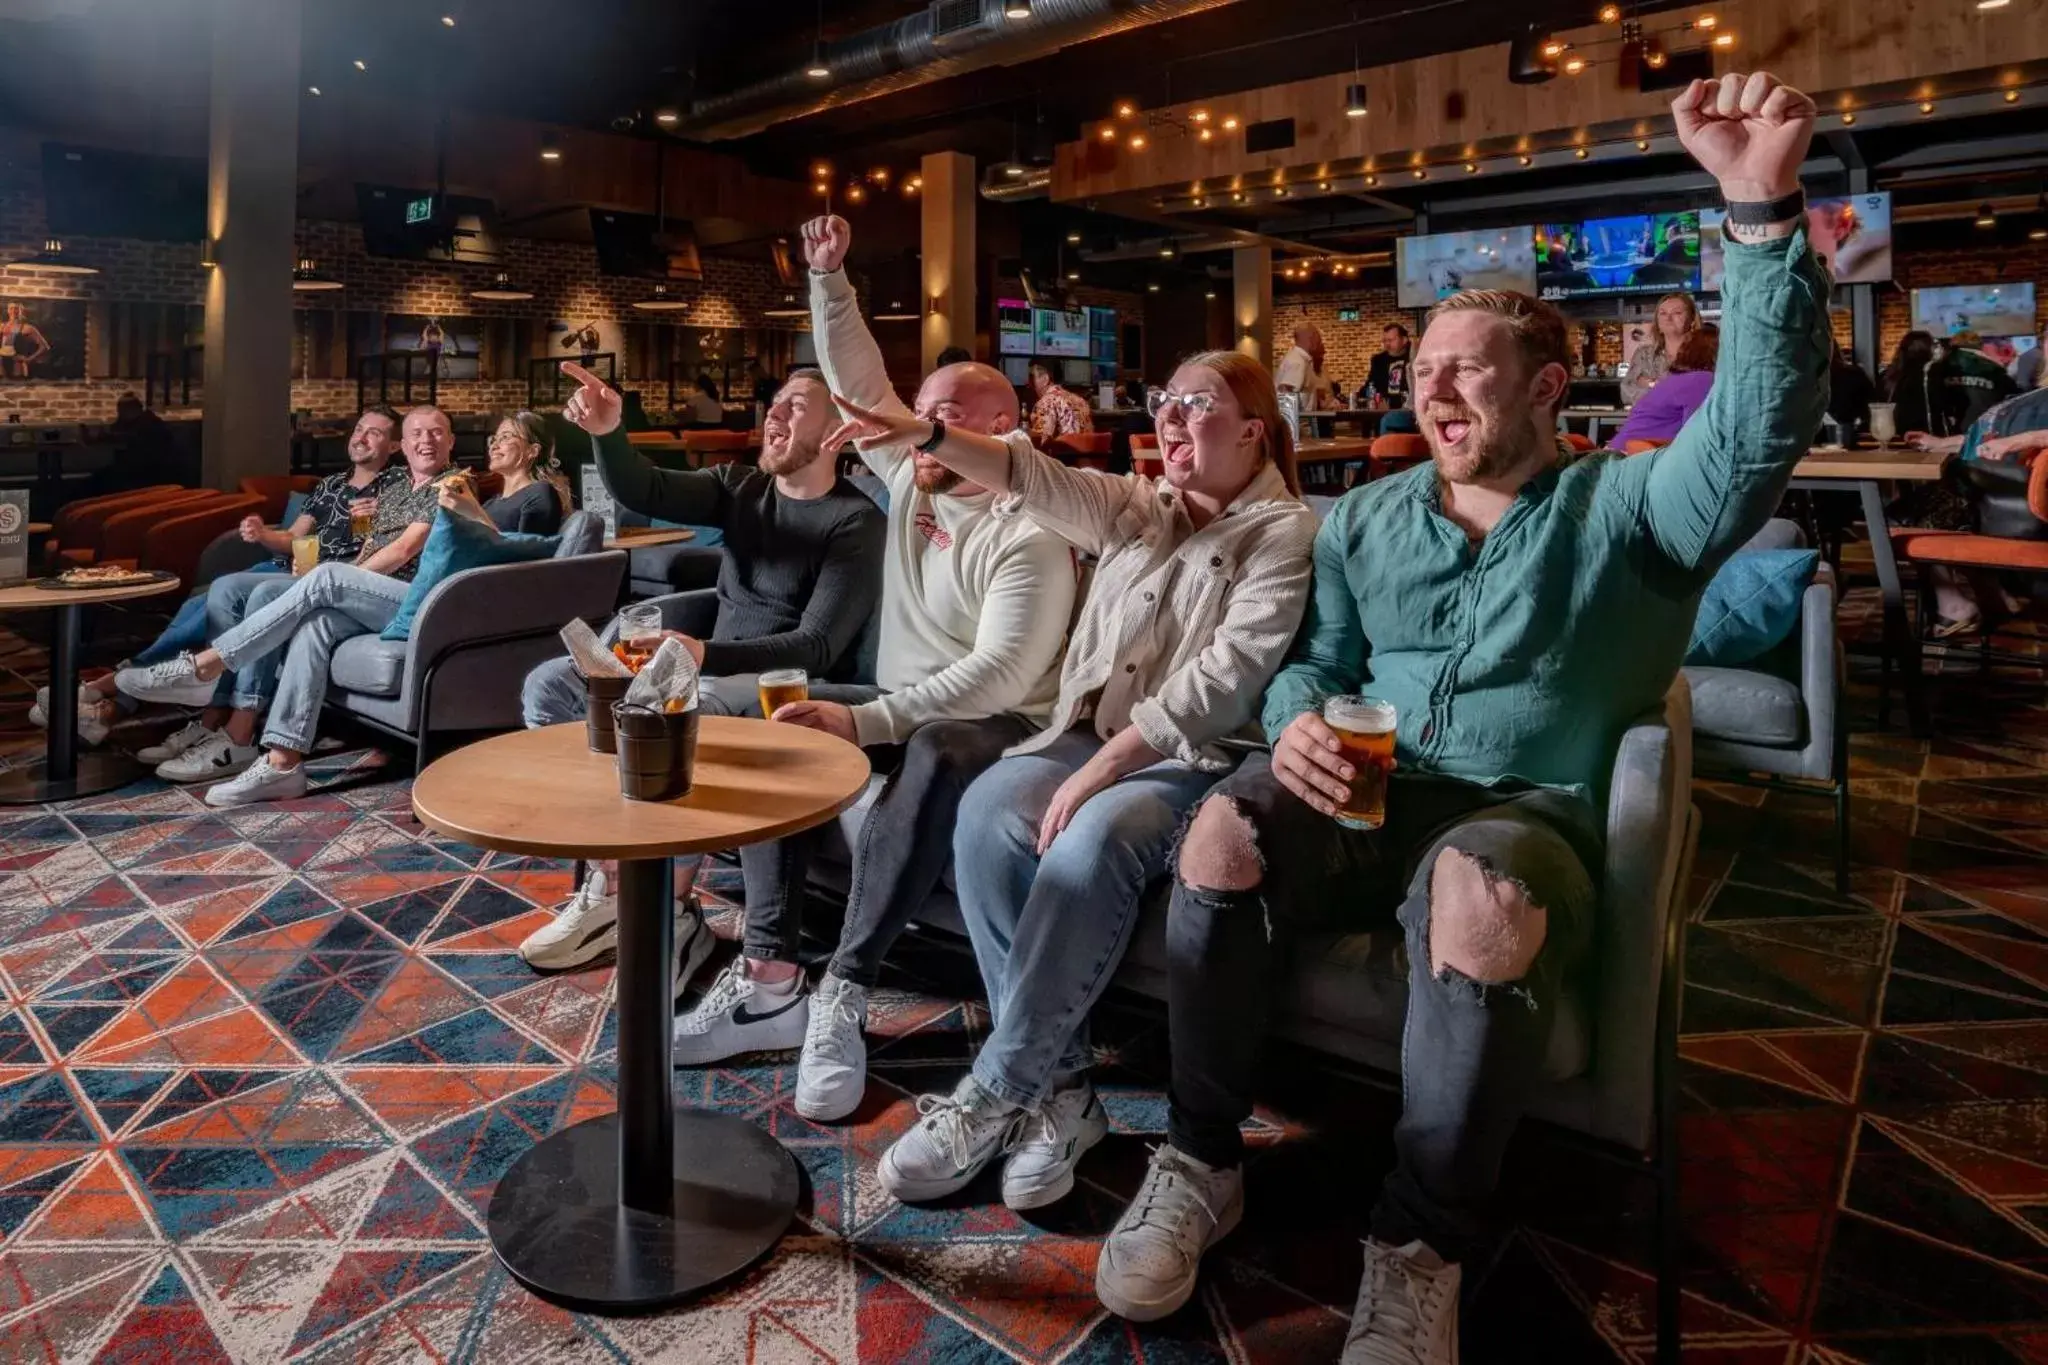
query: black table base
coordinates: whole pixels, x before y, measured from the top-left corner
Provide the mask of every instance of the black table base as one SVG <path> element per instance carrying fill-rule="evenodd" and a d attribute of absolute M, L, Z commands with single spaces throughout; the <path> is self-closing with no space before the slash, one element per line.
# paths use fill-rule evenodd
<path fill-rule="evenodd" d="M 674 1107 L 671 1070 L 673 949 L 672 862 L 663 858 L 622 862 L 619 869 L 618 1028 L 618 1111 L 571 1127 L 536 1144 L 503 1176 L 492 1196 L 486 1223 L 495 1252 L 512 1274 L 539 1295 L 577 1310 L 614 1313 L 652 1310 L 681 1300 L 745 1269 L 772 1248 L 793 1217 L 800 1184 L 794 1159 L 764 1129 L 734 1116 Z"/>
<path fill-rule="evenodd" d="M 109 750 L 73 755 L 71 777 L 55 776 L 53 763 L 47 757 L 0 773 L 0 806 L 41 804 L 97 795 L 120 788 L 146 775 L 149 769 L 124 752 Z"/>

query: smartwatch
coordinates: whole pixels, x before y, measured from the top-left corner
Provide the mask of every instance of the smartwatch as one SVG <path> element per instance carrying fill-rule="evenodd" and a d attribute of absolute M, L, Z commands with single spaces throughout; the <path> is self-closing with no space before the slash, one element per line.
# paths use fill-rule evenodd
<path fill-rule="evenodd" d="M 934 418 L 931 421 L 933 429 L 930 437 L 916 445 L 915 449 L 921 453 L 930 454 L 934 453 L 943 441 L 946 433 L 946 427 L 942 420 Z"/>

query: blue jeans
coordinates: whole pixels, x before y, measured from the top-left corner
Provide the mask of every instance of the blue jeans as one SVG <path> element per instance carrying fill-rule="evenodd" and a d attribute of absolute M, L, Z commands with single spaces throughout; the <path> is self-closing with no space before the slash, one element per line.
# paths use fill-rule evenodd
<path fill-rule="evenodd" d="M 273 563 L 254 570 L 220 576 L 209 586 L 204 602 L 208 639 L 216 640 L 242 622 L 251 613 L 288 591 L 295 583 L 284 567 Z M 276 692 L 278 657 L 268 655 L 239 670 L 225 671 L 218 681 L 212 705 L 260 712 Z"/>
<path fill-rule="evenodd" d="M 271 601 L 249 612 L 242 623 L 215 639 L 213 646 L 229 669 L 241 670 L 281 651 L 284 656 L 263 741 L 266 746 L 304 753 L 311 749 L 327 687 L 331 656 L 340 643 L 354 636 L 380 631 L 392 621 L 410 589 L 410 583 L 347 564 L 327 561 L 291 583 Z"/>
<path fill-rule="evenodd" d="M 1041 821 L 1057 788 L 1099 750 L 1103 742 L 1088 729 L 1076 729 L 1040 753 L 1003 759 L 972 784 L 962 801 L 955 833 L 954 873 L 958 896 L 990 1002 L 994 1025 L 971 1070 L 981 1087 L 1006 1102 L 1033 1108 L 1060 1082 L 1088 1065 L 1087 1017 L 1129 944 L 1147 888 L 1165 873 L 1170 848 L 1185 815 L 1218 780 L 1218 775 L 1163 761 L 1129 775 L 1085 801 L 1042 858 L 1035 852 Z"/>

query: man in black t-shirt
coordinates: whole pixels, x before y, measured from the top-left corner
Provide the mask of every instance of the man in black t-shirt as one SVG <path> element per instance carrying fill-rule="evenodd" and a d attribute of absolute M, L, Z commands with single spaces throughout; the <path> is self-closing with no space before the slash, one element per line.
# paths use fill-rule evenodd
<path fill-rule="evenodd" d="M 1389 323 L 1383 333 L 1383 349 L 1372 358 L 1367 388 L 1390 408 L 1408 407 L 1410 389 L 1408 377 L 1410 343 L 1408 330 L 1400 323 Z M 1370 402 L 1369 395 L 1361 395 L 1361 402 Z"/>

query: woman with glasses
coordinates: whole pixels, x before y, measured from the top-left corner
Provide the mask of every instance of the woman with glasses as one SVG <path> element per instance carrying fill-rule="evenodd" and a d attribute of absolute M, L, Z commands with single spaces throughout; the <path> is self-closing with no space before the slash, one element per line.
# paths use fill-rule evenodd
<path fill-rule="evenodd" d="M 1164 478 L 1072 470 L 1015 433 L 999 438 L 964 433 L 908 416 L 871 413 L 839 400 L 851 420 L 830 442 L 911 442 L 966 479 L 999 493 L 996 515 L 1027 516 L 1096 560 L 1091 587 L 1071 630 L 1056 707 L 1046 730 L 1015 747 L 966 791 L 955 828 L 955 881 L 995 1020 L 971 1073 L 950 1095 L 921 1097 L 922 1119 L 883 1156 L 881 1183 L 903 1201 L 945 1198 L 1004 1150 L 1003 1200 L 1018 1210 L 1050 1204 L 1072 1189 L 1076 1161 L 1107 1129 L 1088 1076 L 1087 1015 L 1126 948 L 1146 887 L 1162 874 L 1183 816 L 1237 760 L 1227 742 L 1249 730 L 1262 691 L 1293 638 L 1309 590 L 1315 517 L 1298 499 L 1292 445 L 1268 371 L 1245 355 L 1221 351 L 1192 356 L 1146 403 L 1156 420 Z"/>
<path fill-rule="evenodd" d="M 479 505 L 466 479 L 456 477 L 442 482 L 439 505 L 450 511 L 492 524 L 499 532 L 550 535 L 557 533 L 570 507 L 569 483 L 553 455 L 551 437 L 543 417 L 525 410 L 504 417 L 496 426 L 488 447 L 488 468 L 502 479 L 501 491 Z"/>

